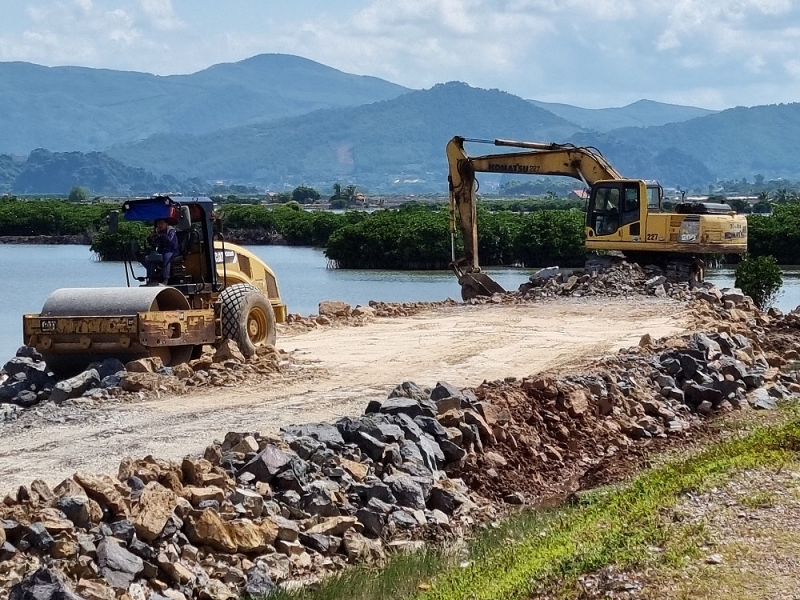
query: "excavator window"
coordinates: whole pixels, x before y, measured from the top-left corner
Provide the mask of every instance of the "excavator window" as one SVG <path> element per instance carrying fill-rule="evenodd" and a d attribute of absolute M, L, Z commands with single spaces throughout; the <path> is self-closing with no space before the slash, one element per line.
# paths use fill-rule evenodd
<path fill-rule="evenodd" d="M 619 228 L 620 222 L 620 191 L 619 187 L 613 186 L 596 187 L 593 191 L 593 196 L 590 206 L 590 225 L 594 230 L 597 235 L 608 235 L 614 233 Z"/>
<path fill-rule="evenodd" d="M 649 182 L 647 187 L 648 207 L 648 212 L 662 212 L 662 202 L 663 188 L 659 185 L 651 185 Z"/>
<path fill-rule="evenodd" d="M 627 184 L 624 189 L 624 201 L 622 211 L 622 215 L 621 224 L 626 224 L 633 223 L 640 220 L 640 210 L 639 189 L 638 185 L 633 185 Z"/>

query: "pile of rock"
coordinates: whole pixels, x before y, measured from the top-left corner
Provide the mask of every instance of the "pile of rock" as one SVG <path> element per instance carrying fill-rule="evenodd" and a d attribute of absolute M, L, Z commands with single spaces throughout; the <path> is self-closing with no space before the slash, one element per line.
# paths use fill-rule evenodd
<path fill-rule="evenodd" d="M 189 389 L 207 386 L 231 386 L 256 378 L 260 379 L 280 373 L 291 363 L 286 353 L 270 346 L 259 348 L 254 356 L 245 359 L 235 342 L 228 340 L 217 349 L 207 346 L 200 358 L 172 367 L 165 367 L 160 359 L 156 357 L 135 360 L 125 364 L 116 359 L 108 359 L 100 363 L 94 363 L 78 375 L 60 381 L 48 368 L 41 355 L 33 348 L 24 346 L 0 369 L 0 415 L 6 420 L 12 420 L 20 409 L 30 407 L 45 401 L 61 404 L 67 401 L 77 404 L 91 404 L 116 399 L 141 398 L 140 394 L 181 393 Z"/>
<path fill-rule="evenodd" d="M 607 296 L 611 297 L 637 295 L 650 295 L 658 297 L 670 297 L 681 300 L 691 298 L 689 283 L 669 281 L 658 266 L 641 267 L 637 264 L 623 261 L 600 268 L 566 270 L 555 267 L 543 269 L 531 276 L 528 282 L 521 285 L 517 293 L 526 298 L 551 298 L 561 296 L 579 297 L 590 296 Z"/>
<path fill-rule="evenodd" d="M 369 304 L 376 312 L 376 316 L 387 317 L 402 317 L 411 316 L 418 313 L 432 308 L 458 306 L 461 303 L 449 298 L 445 300 L 433 302 L 417 302 L 397 303 L 370 301 Z"/>
<path fill-rule="evenodd" d="M 369 306 L 358 305 L 354 308 L 344 301 L 330 301 L 320 301 L 318 313 L 306 316 L 294 313 L 288 314 L 286 324 L 291 329 L 313 329 L 319 326 L 363 326 L 377 315 L 375 310 Z"/>
<path fill-rule="evenodd" d="M 536 272 L 530 277 L 528 282 L 521 285 L 518 291 L 523 295 L 537 297 L 574 296 L 599 295 L 622 296 L 640 293 L 651 273 L 647 273 L 635 263 L 621 262 L 602 269 L 585 270 L 581 269 L 561 269 L 557 267 L 550 267 Z"/>
<path fill-rule="evenodd" d="M 287 428 L 277 436 L 230 432 L 223 441 L 208 446 L 203 457 L 187 457 L 180 463 L 150 458 L 122 461 L 117 477 L 79 472 L 52 489 L 40 479 L 4 499 L 0 507 L 0 590 L 29 590 L 39 582 L 53 582 L 53 574 L 36 570 L 45 565 L 62 573 L 75 593 L 86 600 L 189 598 L 220 600 L 269 593 L 276 582 L 343 567 L 347 562 L 381 560 L 387 550 L 417 548 L 426 540 L 450 537 L 495 514 L 459 480 L 448 478 L 443 469 L 454 469 L 465 462 L 466 456 L 491 441 L 492 431 L 482 415 L 488 408 L 471 394 L 443 383 L 428 391 L 407 382 L 396 388 L 385 401 L 372 401 L 363 417 L 342 419 L 334 424 L 313 424 Z"/>
<path fill-rule="evenodd" d="M 797 341 L 800 337 L 800 306 L 793 311 L 784 315 L 781 311 L 774 308 L 770 309 L 766 315 L 761 314 L 752 331 L 761 347 L 772 352 L 786 361 L 800 361 L 800 355 Z"/>
<path fill-rule="evenodd" d="M 590 372 L 558 377 L 537 376 L 522 380 L 486 383 L 475 390 L 478 399 L 491 404 L 495 412 L 503 415 L 502 426 L 493 428 L 495 447 L 489 452 L 470 455 L 458 473 L 471 488 L 485 496 L 510 502 L 535 501 L 541 497 L 570 492 L 579 485 L 583 477 L 614 456 L 624 454 L 635 441 L 683 434 L 699 422 L 701 415 L 748 408 L 767 409 L 775 408 L 777 400 L 800 393 L 797 372 L 782 373 L 777 367 L 785 360 L 776 354 L 761 352 L 745 335 L 720 333 L 696 333 L 691 336 L 671 339 L 657 346 L 645 335 L 643 346 L 600 360 Z"/>

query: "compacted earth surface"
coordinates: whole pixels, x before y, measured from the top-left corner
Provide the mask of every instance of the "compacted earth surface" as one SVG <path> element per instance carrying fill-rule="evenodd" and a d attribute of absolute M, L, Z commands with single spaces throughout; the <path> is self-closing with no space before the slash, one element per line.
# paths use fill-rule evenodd
<path fill-rule="evenodd" d="M 202 451 L 210 440 L 231 431 L 276 431 L 283 426 L 306 422 L 331 421 L 346 415 L 360 414 L 371 398 L 382 398 L 398 383 L 407 379 L 429 386 L 442 379 L 460 387 L 476 386 L 486 380 L 528 376 L 544 370 L 564 369 L 586 359 L 636 345 L 644 333 L 658 339 L 687 329 L 691 314 L 687 304 L 667 298 L 633 296 L 628 298 L 563 298 L 535 304 L 485 304 L 473 306 L 434 306 L 404 318 L 374 318 L 357 327 L 287 328 L 279 337 L 277 346 L 286 352 L 283 369 L 260 382 L 201 389 L 180 395 L 166 392 L 137 401 L 102 402 L 97 406 L 36 406 L 14 420 L 0 425 L 0 492 L 9 492 L 39 476 L 54 485 L 77 470 L 114 471 L 123 457 L 148 454 L 174 459 Z"/>

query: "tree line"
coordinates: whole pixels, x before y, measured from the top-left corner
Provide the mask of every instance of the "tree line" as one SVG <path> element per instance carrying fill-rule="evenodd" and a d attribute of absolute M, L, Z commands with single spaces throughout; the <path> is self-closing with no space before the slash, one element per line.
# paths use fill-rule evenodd
<path fill-rule="evenodd" d="M 223 204 L 219 211 L 225 231 L 268 231 L 286 244 L 324 247 L 327 257 L 343 268 L 445 269 L 451 258 L 450 220 L 447 208 L 440 205 L 410 203 L 398 209 L 385 209 L 371 213 L 351 211 L 340 214 L 318 210 L 306 210 L 299 204 L 290 202 L 276 207 L 240 204 Z M 527 212 L 508 210 L 489 210 L 493 203 L 483 203 L 478 210 L 479 256 L 483 265 L 524 265 L 528 266 L 580 264 L 583 258 L 583 213 L 579 210 L 544 209 Z M 134 239 L 144 244 L 150 224 L 121 222 L 119 233 L 112 235 L 103 228 L 108 212 L 118 206 L 110 203 L 77 203 L 60 200 L 20 200 L 12 197 L 0 199 L 0 236 L 47 236 L 84 234 L 93 239 L 93 249 L 106 259 L 119 258 L 119 242 Z M 800 264 L 800 202 L 773 205 L 773 215 L 748 215 L 748 241 L 750 254 L 754 256 L 774 256 L 780 264 Z M 456 252 L 462 251 L 461 235 L 456 234 Z"/>

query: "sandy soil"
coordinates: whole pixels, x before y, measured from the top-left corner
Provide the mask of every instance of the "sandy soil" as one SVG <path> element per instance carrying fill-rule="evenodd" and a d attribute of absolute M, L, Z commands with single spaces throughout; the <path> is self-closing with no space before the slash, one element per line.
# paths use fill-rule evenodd
<path fill-rule="evenodd" d="M 406 380 L 429 386 L 441 379 L 462 387 L 479 385 L 484 380 L 526 376 L 541 371 L 558 369 L 637 343 L 644 332 L 659 338 L 682 331 L 688 322 L 686 306 L 670 300 L 634 299 L 566 299 L 534 305 L 488 305 L 439 308 L 404 319 L 379 319 L 363 327 L 328 328 L 279 339 L 278 346 L 292 353 L 298 367 L 281 378 L 246 388 L 218 388 L 193 394 L 126 404 L 108 404 L 98 408 L 31 411 L 16 422 L 0 426 L 0 494 L 40 477 L 53 485 L 78 470 L 114 472 L 124 456 L 154 456 L 177 459 L 187 454 L 201 452 L 208 443 L 230 431 L 274 431 L 284 425 L 329 420 L 361 412 L 370 398 L 382 398 L 397 384 Z"/>

